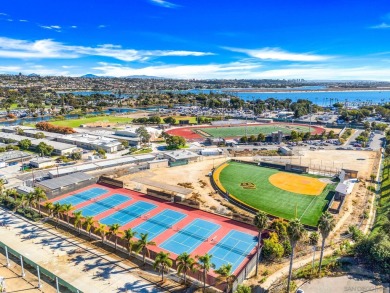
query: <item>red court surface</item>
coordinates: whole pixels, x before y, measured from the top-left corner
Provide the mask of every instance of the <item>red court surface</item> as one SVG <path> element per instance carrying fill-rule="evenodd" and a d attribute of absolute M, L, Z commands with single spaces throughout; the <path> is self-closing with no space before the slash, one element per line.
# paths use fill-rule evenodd
<path fill-rule="evenodd" d="M 163 200 L 141 193 L 131 190 L 100 184 L 94 184 L 85 188 L 51 199 L 50 201 L 54 202 L 67 197 L 95 187 L 106 189 L 107 193 L 79 204 L 75 206 L 75 210 L 115 194 L 119 194 L 129 196 L 129 201 L 123 203 L 116 207 L 103 212 L 94 217 L 96 222 L 127 207 L 141 201 L 156 205 L 157 207 L 147 213 L 149 219 L 155 215 L 167 209 L 188 215 L 173 226 L 181 229 L 196 219 L 200 219 L 220 225 L 220 228 L 213 233 L 209 238 L 203 242 L 191 252 L 191 256 L 202 255 L 208 252 L 226 235 L 233 230 L 245 233 L 257 237 L 257 230 L 253 226 L 236 221 L 231 219 L 182 205 Z M 155 253 L 162 251 L 169 252 L 172 259 L 176 259 L 177 255 L 160 247 L 163 242 L 175 234 L 179 230 L 172 228 L 164 231 L 153 239 L 157 246 L 151 246 L 150 250 Z M 237 275 L 246 265 L 253 256 L 256 251 L 256 247 L 254 247 L 237 267 L 234 272 Z M 141 216 L 136 218 L 130 222 L 121 227 L 120 230 L 124 230 L 128 228 L 133 228 L 148 220 Z M 218 239 L 215 241 L 210 241 L 209 239 Z"/>
<path fill-rule="evenodd" d="M 200 141 L 205 139 L 204 137 L 199 134 L 195 133 L 194 130 L 204 128 L 212 128 L 219 127 L 217 128 L 227 127 L 231 127 L 228 125 L 225 126 L 221 125 L 216 126 L 214 125 L 197 125 L 193 126 L 182 127 L 171 129 L 166 131 L 168 134 L 173 135 L 181 136 L 190 141 Z M 292 123 L 285 124 L 287 123 L 274 122 L 276 123 L 258 123 L 248 124 L 247 126 L 270 125 L 274 124 L 283 125 L 309 126 L 306 124 L 301 124 L 297 123 L 291 124 Z M 319 126 L 313 125 L 312 126 L 312 134 L 321 134 L 324 130 L 325 129 Z M 247 124 L 240 124 L 236 125 L 233 125 L 234 127 L 239 126 L 244 126 Z"/>

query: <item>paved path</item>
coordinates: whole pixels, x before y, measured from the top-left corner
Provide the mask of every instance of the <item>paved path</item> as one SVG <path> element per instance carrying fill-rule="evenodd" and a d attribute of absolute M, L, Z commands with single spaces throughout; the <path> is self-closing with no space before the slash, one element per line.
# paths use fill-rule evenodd
<path fill-rule="evenodd" d="M 349 292 L 356 293 L 382 293 L 389 292 L 388 284 L 384 286 L 376 281 L 365 277 L 356 276 L 352 275 L 345 275 L 347 276 L 333 277 L 329 277 L 318 279 L 312 280 L 306 283 L 301 286 L 305 293 L 324 293 L 322 292 L 341 293 Z"/>
<path fill-rule="evenodd" d="M 0 227 L 0 237 L 1 241 L 45 268 L 57 275 L 85 293 L 90 292 L 96 293 L 101 292 L 119 292 L 123 293 L 130 292 L 161 292 L 160 289 L 137 275 L 137 268 L 133 268 L 96 249 L 87 246 L 83 244 L 83 240 L 79 240 L 74 238 L 65 238 L 53 228 L 48 228 L 41 223 L 34 226 L 25 219 L 17 217 L 9 212 L 0 208 L 0 221 L 8 223 L 8 227 Z"/>

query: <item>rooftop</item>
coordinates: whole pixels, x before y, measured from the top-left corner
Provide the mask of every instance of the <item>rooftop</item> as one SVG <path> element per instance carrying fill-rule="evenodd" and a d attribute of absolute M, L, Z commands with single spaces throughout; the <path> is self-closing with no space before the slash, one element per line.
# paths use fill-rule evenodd
<path fill-rule="evenodd" d="M 198 157 L 200 156 L 190 151 L 184 150 L 175 150 L 177 151 L 172 151 L 164 153 L 164 155 L 174 159 L 177 160 L 184 159 L 188 159 Z"/>
<path fill-rule="evenodd" d="M 42 181 L 37 184 L 40 185 L 48 189 L 54 190 L 84 181 L 92 179 L 93 177 L 87 174 L 80 172 L 76 172 L 78 173 L 75 173 L 55 178 Z"/>

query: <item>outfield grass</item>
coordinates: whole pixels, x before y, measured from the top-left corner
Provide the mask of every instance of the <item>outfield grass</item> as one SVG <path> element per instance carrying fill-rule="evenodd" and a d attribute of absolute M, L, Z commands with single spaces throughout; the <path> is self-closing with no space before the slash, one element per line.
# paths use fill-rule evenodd
<path fill-rule="evenodd" d="M 384 162 L 383 172 L 381 180 L 381 188 L 380 193 L 381 193 L 376 214 L 375 222 L 372 231 L 372 235 L 379 233 L 383 230 L 383 228 L 386 223 L 387 214 L 389 213 L 390 209 L 390 158 L 386 158 Z"/>
<path fill-rule="evenodd" d="M 309 127 L 305 126 L 291 125 L 277 125 L 273 124 L 271 125 L 240 126 L 226 127 L 199 128 L 201 131 L 205 132 L 214 137 L 223 137 L 221 138 L 230 137 L 241 137 L 247 134 L 247 136 L 253 135 L 257 136 L 260 132 L 266 135 L 279 130 L 286 134 L 290 134 L 292 130 L 303 132 L 309 132 Z"/>
<path fill-rule="evenodd" d="M 311 226 L 317 226 L 320 217 L 328 201 L 327 197 L 329 193 L 335 189 L 335 184 L 328 184 L 319 196 L 306 195 L 285 191 L 274 186 L 269 182 L 268 178 L 272 175 L 280 172 L 279 170 L 234 162 L 231 162 L 221 171 L 219 179 L 224 188 L 232 195 L 241 201 L 253 207 L 266 212 L 274 216 L 286 219 L 291 219 L 297 217 L 301 219 L 302 223 Z M 256 189 L 244 189 L 239 185 L 244 182 L 250 182 L 256 184 Z"/>
<path fill-rule="evenodd" d="M 66 126 L 74 128 L 74 127 L 78 127 L 83 124 L 89 123 L 100 122 L 121 123 L 129 123 L 134 119 L 130 118 L 123 117 L 109 116 L 97 116 L 93 117 L 83 118 L 77 119 L 73 119 L 49 122 L 52 124 L 60 126 Z"/>

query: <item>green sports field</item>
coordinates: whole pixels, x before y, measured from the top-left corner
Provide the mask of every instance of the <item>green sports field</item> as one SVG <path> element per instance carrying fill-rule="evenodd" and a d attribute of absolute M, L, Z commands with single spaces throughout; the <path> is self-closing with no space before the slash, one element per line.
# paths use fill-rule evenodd
<path fill-rule="evenodd" d="M 264 133 L 262 134 L 268 135 L 273 132 L 280 130 L 285 134 L 290 134 L 292 130 L 300 132 L 309 132 L 309 127 L 307 126 L 294 125 L 278 124 L 273 124 L 271 125 L 256 125 L 225 127 L 216 127 L 204 128 L 196 129 L 208 134 L 213 137 L 219 137 L 223 138 L 232 137 L 241 137 L 247 134 L 247 136 L 253 135 L 257 136 L 260 133 Z M 310 129 L 313 130 L 313 128 Z"/>
<path fill-rule="evenodd" d="M 297 213 L 297 217 L 301 219 L 302 223 L 311 226 L 317 226 L 320 217 L 328 201 L 336 186 L 335 184 L 328 184 L 319 196 L 304 195 L 283 190 L 271 184 L 268 179 L 271 175 L 282 172 L 279 170 L 252 165 L 234 162 L 230 162 L 228 166 L 221 171 L 219 178 L 221 185 L 232 195 L 241 201 L 251 206 L 274 216 L 286 219 L 293 219 Z M 250 182 L 255 184 L 256 189 L 244 189 L 239 185 L 243 182 Z"/>

